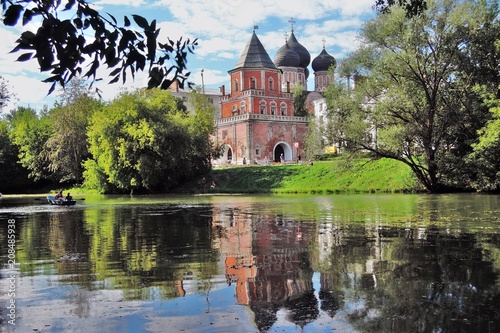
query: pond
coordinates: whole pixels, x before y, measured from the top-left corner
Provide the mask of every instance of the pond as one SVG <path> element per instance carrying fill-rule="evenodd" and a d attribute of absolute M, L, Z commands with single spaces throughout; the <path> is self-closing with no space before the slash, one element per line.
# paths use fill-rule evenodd
<path fill-rule="evenodd" d="M 497 332 L 500 319 L 500 196 L 475 194 L 431 195 L 379 194 L 320 196 L 285 195 L 229 196 L 92 196 L 78 198 L 75 206 L 50 206 L 44 198 L 16 196 L 0 198 L 0 330 L 6 332 L 333 332 Z"/>

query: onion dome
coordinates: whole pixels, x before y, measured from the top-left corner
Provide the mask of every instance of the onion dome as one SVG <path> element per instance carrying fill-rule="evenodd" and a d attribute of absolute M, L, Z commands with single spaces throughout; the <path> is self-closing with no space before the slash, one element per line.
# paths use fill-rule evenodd
<path fill-rule="evenodd" d="M 284 43 L 286 44 L 282 46 L 277 52 L 274 59 L 274 62 L 277 67 L 299 67 L 300 62 L 300 58 L 298 54 L 291 48 L 290 47 L 287 42 Z"/>
<path fill-rule="evenodd" d="M 310 62 L 311 58 L 309 53 L 305 47 L 298 42 L 294 34 L 293 29 L 289 38 L 287 42 L 291 49 L 293 50 L 299 55 L 300 59 L 299 67 L 303 68 L 307 68 Z"/>
<path fill-rule="evenodd" d="M 312 61 L 312 68 L 315 72 L 324 71 L 328 71 L 331 66 L 336 66 L 336 61 L 334 57 L 327 53 L 324 47 L 323 48 L 323 49 L 319 55 Z"/>

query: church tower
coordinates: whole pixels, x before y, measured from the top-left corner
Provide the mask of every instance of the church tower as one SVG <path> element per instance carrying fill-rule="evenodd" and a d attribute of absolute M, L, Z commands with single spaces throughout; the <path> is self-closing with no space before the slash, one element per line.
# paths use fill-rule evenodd
<path fill-rule="evenodd" d="M 216 140 L 224 145 L 224 156 L 216 162 L 220 164 L 264 163 L 295 160 L 304 144 L 304 138 L 308 123 L 306 117 L 295 117 L 293 107 L 293 97 L 290 92 L 281 90 L 283 75 L 270 58 L 267 52 L 254 31 L 234 68 L 228 71 L 230 78 L 230 85 L 229 94 L 226 94 L 224 86 L 221 101 L 221 118 L 216 120 L 217 132 Z"/>
<path fill-rule="evenodd" d="M 305 88 L 307 88 L 307 79 L 309 75 L 308 67 L 310 63 L 311 58 L 310 54 L 304 46 L 298 42 L 297 38 L 295 37 L 293 25 L 295 22 L 292 17 L 289 21 L 291 24 L 291 33 L 285 43 L 277 52 L 274 59 L 274 63 L 282 72 L 283 79 L 282 80 L 282 91 L 289 91 L 291 86 L 298 84 L 302 85 Z"/>
<path fill-rule="evenodd" d="M 331 68 L 335 69 L 336 63 L 335 58 L 328 53 L 325 48 L 325 41 L 323 38 L 323 48 L 320 54 L 313 60 L 312 64 L 312 68 L 314 72 L 315 81 L 314 88 L 318 92 L 322 92 L 326 90 L 329 84 L 333 82 L 333 73 L 329 72 Z"/>

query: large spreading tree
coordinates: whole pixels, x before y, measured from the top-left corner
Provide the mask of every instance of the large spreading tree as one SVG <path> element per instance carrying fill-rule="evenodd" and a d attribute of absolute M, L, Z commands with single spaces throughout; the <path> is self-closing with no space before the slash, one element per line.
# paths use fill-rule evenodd
<path fill-rule="evenodd" d="M 357 77 L 355 89 L 346 88 L 342 94 L 356 101 L 353 105 L 347 105 L 342 98 L 331 98 L 339 95 L 335 85 L 331 85 L 328 100 L 331 117 L 336 117 L 335 133 L 343 135 L 339 139 L 351 151 L 370 151 L 378 156 L 396 159 L 409 165 L 423 186 L 430 192 L 435 192 L 466 187 L 468 183 L 460 179 L 474 172 L 464 158 L 471 153 L 471 146 L 478 138 L 478 130 L 484 126 L 491 115 L 475 90 L 479 83 L 487 89 L 498 92 L 499 76 L 498 66 L 500 58 L 493 43 L 484 42 L 500 39 L 497 2 L 488 1 L 436 0 L 428 3 L 428 10 L 409 19 L 403 9 L 395 7 L 387 14 L 380 14 L 363 26 L 361 34 L 362 47 L 342 63 L 340 73 Z"/>
<path fill-rule="evenodd" d="M 85 187 L 97 189 L 102 192 L 127 192 L 138 191 L 161 192 L 190 179 L 194 176 L 208 172 L 211 166 L 210 161 L 213 151 L 208 137 L 213 131 L 213 114 L 208 108 L 197 108 L 194 114 L 189 113 L 184 106 L 181 99 L 174 97 L 170 91 L 151 89 L 124 93 L 107 106 L 94 113 L 88 130 L 90 158 L 84 162 Z"/>
<path fill-rule="evenodd" d="M 81 184 L 83 180 L 83 162 L 91 156 L 88 151 L 87 128 L 93 113 L 97 111 L 103 105 L 88 88 L 85 81 L 79 78 L 75 78 L 67 85 L 56 104 L 48 113 L 52 129 L 52 135 L 47 140 L 44 145 L 44 149 L 49 163 L 48 167 L 54 178 L 62 183 L 66 183 Z"/>

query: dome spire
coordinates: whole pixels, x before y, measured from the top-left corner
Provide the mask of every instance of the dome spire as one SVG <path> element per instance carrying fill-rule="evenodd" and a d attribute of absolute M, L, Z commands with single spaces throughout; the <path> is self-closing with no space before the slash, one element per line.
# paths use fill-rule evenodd
<path fill-rule="evenodd" d="M 291 30 L 292 34 L 294 32 L 294 28 L 295 20 L 294 21 L 293 17 L 291 17 L 288 22 L 289 22 L 291 26 Z"/>

